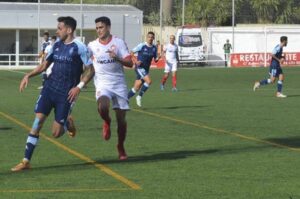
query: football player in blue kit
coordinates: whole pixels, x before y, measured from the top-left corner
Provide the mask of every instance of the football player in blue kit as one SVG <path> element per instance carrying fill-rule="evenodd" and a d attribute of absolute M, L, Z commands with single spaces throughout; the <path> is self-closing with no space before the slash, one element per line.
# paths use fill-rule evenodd
<path fill-rule="evenodd" d="M 157 57 L 157 48 L 153 43 L 154 38 L 155 40 L 155 36 L 154 32 L 149 31 L 147 35 L 147 40 L 145 43 L 141 43 L 132 50 L 132 55 L 137 52 L 137 60 L 134 61 L 135 67 L 135 71 L 137 76 L 133 87 L 128 93 L 128 99 L 129 99 L 135 95 L 138 90 L 140 92 L 136 98 L 136 102 L 139 107 L 141 107 L 141 100 L 143 95 L 147 90 L 151 84 L 152 82 L 151 77 L 150 79 L 149 71 L 151 64 L 153 58 L 154 58 L 156 63 L 159 59 L 159 57 Z"/>
<path fill-rule="evenodd" d="M 263 85 L 267 85 L 275 82 L 276 78 L 278 78 L 277 84 L 277 88 L 276 97 L 282 98 L 286 98 L 287 96 L 283 94 L 282 95 L 282 90 L 284 77 L 281 65 L 284 61 L 283 51 L 283 47 L 286 47 L 288 42 L 288 38 L 286 36 L 282 36 L 280 39 L 280 44 L 276 45 L 272 53 L 272 58 L 270 67 L 269 71 L 270 77 L 271 78 L 265 79 L 259 82 L 255 82 L 253 89 L 254 91 Z"/>
<path fill-rule="evenodd" d="M 45 71 L 53 63 L 52 72 L 45 83 L 37 100 L 35 107 L 35 118 L 31 130 L 28 135 L 24 157 L 21 162 L 11 169 L 13 171 L 19 171 L 31 168 L 30 167 L 30 160 L 39 139 L 39 133 L 47 117 L 53 108 L 54 110 L 55 119 L 52 126 L 52 135 L 57 138 L 63 135 L 65 131 L 69 131 L 70 135 L 74 136 L 76 131 L 73 120 L 70 114 L 72 106 L 79 94 L 83 86 L 88 83 L 94 74 L 94 70 L 87 47 L 81 42 L 75 39 L 74 34 L 76 27 L 76 20 L 73 18 L 68 16 L 66 17 L 60 17 L 57 19 L 58 23 L 56 33 L 60 40 L 55 43 L 43 63 L 27 74 L 25 75 L 20 84 L 20 93 L 26 88 L 30 78 L 35 76 Z M 80 77 L 83 72 L 83 64 L 87 67 L 83 75 L 83 77 L 80 82 Z"/>

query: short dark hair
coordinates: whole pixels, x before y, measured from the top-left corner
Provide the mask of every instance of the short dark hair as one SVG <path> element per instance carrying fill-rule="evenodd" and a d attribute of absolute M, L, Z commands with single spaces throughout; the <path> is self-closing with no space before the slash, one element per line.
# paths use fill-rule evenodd
<path fill-rule="evenodd" d="M 56 40 L 57 38 L 55 35 L 50 37 L 52 38 L 50 39 L 52 39 Z"/>
<path fill-rule="evenodd" d="M 101 22 L 105 24 L 107 26 L 111 26 L 111 22 L 109 18 L 105 16 L 101 16 L 103 17 L 99 17 L 95 19 L 95 23 Z"/>
<path fill-rule="evenodd" d="M 49 31 L 48 33 L 47 31 L 42 34 L 45 35 L 49 37 Z"/>
<path fill-rule="evenodd" d="M 288 37 L 286 36 L 281 36 L 280 38 L 280 42 L 283 42 L 288 40 Z"/>
<path fill-rule="evenodd" d="M 64 17 L 63 15 L 61 18 L 60 16 L 57 20 L 58 22 L 62 22 L 63 23 L 67 26 L 71 28 L 73 32 L 76 30 L 77 23 L 75 19 L 73 17 L 67 16 Z"/>
<path fill-rule="evenodd" d="M 148 35 L 149 34 L 153 34 L 151 35 L 155 36 L 155 33 L 152 31 L 150 31 L 146 34 Z"/>

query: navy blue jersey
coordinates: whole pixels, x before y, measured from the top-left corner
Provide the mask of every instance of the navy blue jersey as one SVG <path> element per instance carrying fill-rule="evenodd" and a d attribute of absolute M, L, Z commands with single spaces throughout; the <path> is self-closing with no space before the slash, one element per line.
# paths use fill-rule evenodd
<path fill-rule="evenodd" d="M 47 57 L 46 60 L 54 63 L 53 65 L 52 72 L 45 84 L 45 87 L 50 89 L 56 93 L 64 95 L 68 95 L 69 90 L 77 85 L 80 81 L 80 77 L 83 71 L 83 64 L 87 66 L 91 64 L 90 56 L 87 48 L 84 44 L 77 40 L 73 40 L 73 42 L 66 44 L 61 41 L 59 41 L 54 44 Z"/>
<path fill-rule="evenodd" d="M 281 59 L 282 57 L 283 49 L 279 44 L 277 45 L 276 45 L 272 52 L 272 54 L 276 56 L 276 58 Z M 280 67 L 280 63 L 276 59 L 272 58 L 270 67 L 273 68 L 278 68 Z"/>
<path fill-rule="evenodd" d="M 151 62 L 153 58 L 156 59 L 157 57 L 157 47 L 154 45 L 148 46 L 147 43 L 141 43 L 132 50 L 134 53 L 138 53 L 137 60 L 143 62 L 138 67 L 144 68 L 148 73 L 150 68 Z"/>

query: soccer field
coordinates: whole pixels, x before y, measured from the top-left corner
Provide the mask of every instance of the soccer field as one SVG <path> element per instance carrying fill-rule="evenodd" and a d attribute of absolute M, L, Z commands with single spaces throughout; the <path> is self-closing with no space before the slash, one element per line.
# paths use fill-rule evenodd
<path fill-rule="evenodd" d="M 168 80 L 165 91 L 160 91 L 159 86 L 163 70 L 151 70 L 153 84 L 144 96 L 142 109 L 137 107 L 133 97 L 130 102 L 131 110 L 127 115 L 128 131 L 126 146 L 129 159 L 123 162 L 118 161 L 116 146 L 117 141 L 115 118 L 112 122 L 112 138 L 106 142 L 101 137 L 102 123 L 97 113 L 94 95 L 94 86 L 90 83 L 87 89 L 82 92 L 73 111 L 78 133 L 75 138 L 70 138 L 66 135 L 58 139 L 53 139 L 50 131 L 53 118 L 51 113 L 42 131 L 42 135 L 31 162 L 33 169 L 17 173 L 10 172 L 10 168 L 19 162 L 23 157 L 26 138 L 34 118 L 33 109 L 39 92 L 36 88 L 41 85 L 41 77 L 34 77 L 23 94 L 18 92 L 19 82 L 23 76 L 22 72 L 10 71 L 0 71 L 0 89 L 1 93 L 0 108 L 0 140 L 1 148 L 0 181 L 0 198 L 115 198 L 130 199 L 134 198 L 165 199 L 242 199 L 267 199 L 293 199 L 300 198 L 300 118 L 300 86 L 299 82 L 300 68 L 284 68 L 286 79 L 282 92 L 289 97 L 285 99 L 275 98 L 276 85 L 270 85 L 253 92 L 252 88 L 254 81 L 266 77 L 268 68 L 225 69 L 221 68 L 192 68 L 178 70 L 178 92 L 171 92 L 171 79 Z M 133 70 L 126 70 L 127 80 L 130 89 L 135 77 Z M 114 116 L 113 110 L 110 115 Z"/>

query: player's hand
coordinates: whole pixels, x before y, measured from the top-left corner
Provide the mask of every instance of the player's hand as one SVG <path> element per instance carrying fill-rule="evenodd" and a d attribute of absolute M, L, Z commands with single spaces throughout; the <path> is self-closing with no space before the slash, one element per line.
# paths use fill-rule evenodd
<path fill-rule="evenodd" d="M 283 64 L 285 60 L 286 59 L 282 58 L 280 60 L 280 64 Z"/>
<path fill-rule="evenodd" d="M 140 61 L 136 60 L 137 61 L 133 64 L 137 67 L 138 67 L 143 63 Z"/>
<path fill-rule="evenodd" d="M 110 54 L 109 55 L 110 57 L 115 59 L 118 60 L 119 60 L 115 52 L 110 50 L 105 51 Z"/>
<path fill-rule="evenodd" d="M 22 91 L 27 87 L 29 80 L 29 76 L 26 74 L 23 78 L 20 84 L 19 89 L 20 92 L 24 92 Z"/>
<path fill-rule="evenodd" d="M 73 88 L 69 91 L 68 96 L 68 100 L 71 104 L 71 102 L 75 101 L 79 94 L 81 90 L 77 86 Z"/>

